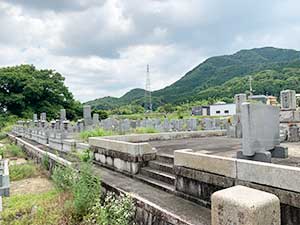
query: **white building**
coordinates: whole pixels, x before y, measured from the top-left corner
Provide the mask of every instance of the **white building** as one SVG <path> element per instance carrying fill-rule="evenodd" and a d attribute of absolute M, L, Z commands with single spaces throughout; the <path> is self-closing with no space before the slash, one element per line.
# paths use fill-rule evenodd
<path fill-rule="evenodd" d="M 228 104 L 220 103 L 222 104 L 218 104 L 210 105 L 210 116 L 228 116 L 236 114 L 236 104 L 232 103 L 233 104 Z"/>

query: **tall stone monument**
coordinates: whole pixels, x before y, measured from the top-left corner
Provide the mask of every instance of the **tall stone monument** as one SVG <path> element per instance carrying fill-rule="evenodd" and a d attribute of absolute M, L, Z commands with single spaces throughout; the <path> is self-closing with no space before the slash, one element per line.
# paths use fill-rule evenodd
<path fill-rule="evenodd" d="M 46 121 L 46 113 L 44 112 L 40 114 L 40 120 L 42 121 Z"/>
<path fill-rule="evenodd" d="M 284 110 L 296 110 L 296 92 L 293 90 L 285 90 L 280 92 L 281 105 L 281 109 Z"/>
<path fill-rule="evenodd" d="M 241 107 L 241 117 L 243 137 L 242 140 L 242 151 L 237 152 L 237 157 L 239 158 L 256 160 L 258 161 L 271 162 L 271 157 L 287 158 L 287 148 L 279 146 L 280 144 L 279 112 L 279 107 L 269 105 L 252 103 L 243 103 Z"/>
<path fill-rule="evenodd" d="M 93 124 L 91 110 L 91 106 L 89 105 L 84 105 L 83 108 L 83 117 L 85 125 L 88 126 Z"/>
<path fill-rule="evenodd" d="M 61 109 L 60 112 L 60 121 L 62 122 L 66 120 L 66 110 L 65 109 Z"/>

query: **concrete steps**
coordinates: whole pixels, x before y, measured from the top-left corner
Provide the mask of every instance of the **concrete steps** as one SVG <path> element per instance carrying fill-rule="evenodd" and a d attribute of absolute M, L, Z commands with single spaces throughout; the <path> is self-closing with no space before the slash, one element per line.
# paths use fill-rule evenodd
<path fill-rule="evenodd" d="M 157 153 L 156 160 L 160 162 L 167 163 L 174 165 L 174 155 L 165 154 L 163 153 L 159 153 L 158 155 Z"/>
<path fill-rule="evenodd" d="M 154 187 L 159 188 L 170 193 L 174 191 L 174 187 L 175 179 L 173 167 L 174 161 L 174 156 L 172 155 L 162 154 L 158 154 L 156 158 L 156 160 L 152 161 L 149 162 L 147 167 L 145 167 L 141 168 L 140 173 L 135 177 L 142 181 Z"/>
<path fill-rule="evenodd" d="M 152 169 L 148 167 L 141 169 L 140 174 L 162 182 L 166 183 L 170 185 L 174 185 L 175 180 L 175 176 L 171 174 L 154 169 Z"/>
<path fill-rule="evenodd" d="M 173 169 L 173 164 L 161 162 L 159 161 L 154 160 L 156 161 L 150 161 L 148 165 L 151 169 L 155 169 L 160 171 L 172 174 L 174 174 Z"/>

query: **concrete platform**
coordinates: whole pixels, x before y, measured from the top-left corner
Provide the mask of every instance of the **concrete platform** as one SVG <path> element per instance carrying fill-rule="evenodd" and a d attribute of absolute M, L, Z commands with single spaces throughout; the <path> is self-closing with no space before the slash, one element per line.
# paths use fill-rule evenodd
<path fill-rule="evenodd" d="M 209 137 L 193 138 L 173 140 L 158 141 L 154 141 L 148 142 L 157 149 L 158 153 L 173 155 L 175 150 L 184 149 L 191 149 L 195 152 L 214 155 L 227 157 L 236 158 L 236 152 L 242 149 L 241 143 L 241 139 L 231 138 L 222 136 L 224 137 Z M 289 151 L 289 157 L 286 159 L 276 158 L 272 158 L 272 163 L 290 166 L 300 167 L 300 142 L 286 142 L 280 144 L 283 146 L 288 147 Z"/>

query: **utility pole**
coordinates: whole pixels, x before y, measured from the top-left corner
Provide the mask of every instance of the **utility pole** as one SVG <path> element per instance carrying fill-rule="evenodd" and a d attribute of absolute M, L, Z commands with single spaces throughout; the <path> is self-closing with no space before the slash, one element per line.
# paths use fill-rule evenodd
<path fill-rule="evenodd" d="M 145 113 L 150 112 L 152 112 L 152 100 L 151 91 L 150 74 L 150 68 L 149 64 L 147 64 L 146 79 L 145 96 L 144 109 L 145 107 Z"/>
<path fill-rule="evenodd" d="M 249 76 L 249 80 L 250 92 L 250 96 L 254 95 L 253 94 L 252 83 L 252 76 Z"/>

